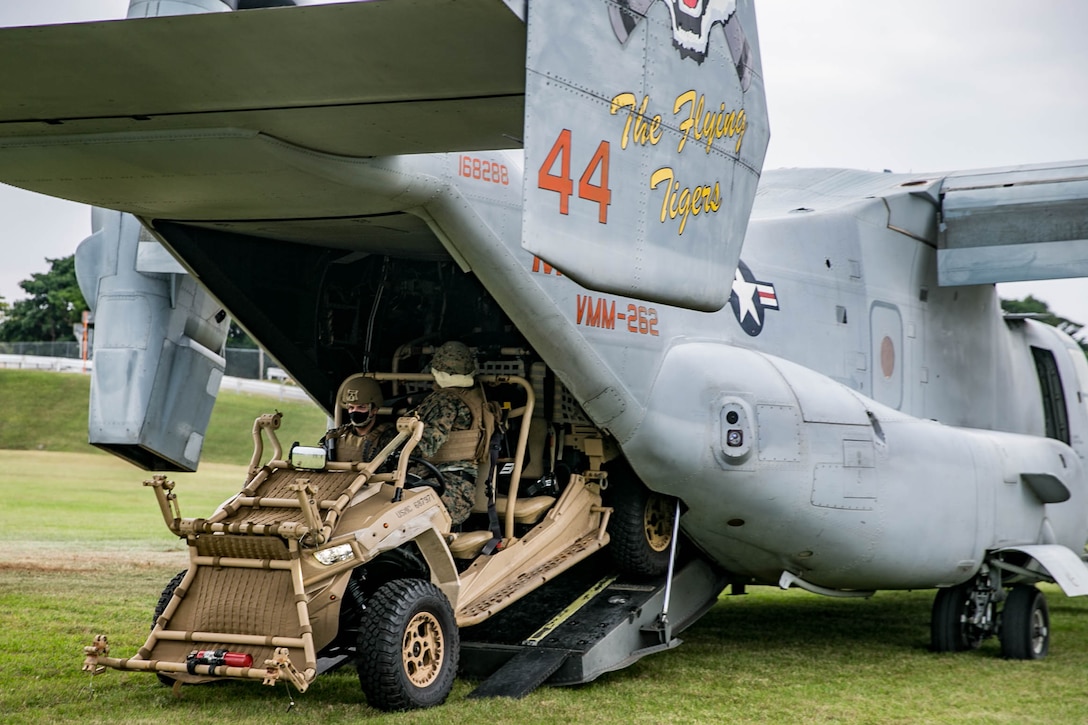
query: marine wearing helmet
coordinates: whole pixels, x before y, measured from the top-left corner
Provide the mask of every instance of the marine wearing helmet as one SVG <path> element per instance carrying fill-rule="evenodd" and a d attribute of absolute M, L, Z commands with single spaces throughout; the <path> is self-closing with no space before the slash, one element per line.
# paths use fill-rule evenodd
<path fill-rule="evenodd" d="M 380 387 L 374 379 L 360 376 L 351 376 L 341 386 L 337 402 L 342 410 L 336 418 L 343 421 L 341 425 L 326 432 L 319 444 L 326 449 L 328 459 L 334 461 L 369 461 L 381 448 L 380 444 L 388 429 L 389 425 L 375 426 L 378 412 L 384 400 Z"/>
<path fill-rule="evenodd" d="M 447 489 L 442 497 L 455 526 L 469 517 L 474 502 L 478 469 L 487 456 L 486 418 L 489 414 L 482 391 L 475 381 L 477 366 L 473 353 L 463 342 L 449 341 L 438 347 L 431 360 L 431 371 L 437 387 L 414 411 L 425 425 L 417 451 L 443 473 Z"/>

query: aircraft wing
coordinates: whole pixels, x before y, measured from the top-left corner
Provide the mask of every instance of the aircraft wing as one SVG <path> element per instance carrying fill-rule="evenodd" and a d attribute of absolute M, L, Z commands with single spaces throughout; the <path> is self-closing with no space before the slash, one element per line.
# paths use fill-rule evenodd
<path fill-rule="evenodd" d="M 20 69 L 0 91 L 0 181 L 49 195 L 135 214 L 145 220 L 171 220 L 282 240 L 358 249 L 360 227 L 379 219 L 375 238 L 406 225 L 417 250 L 435 249 L 423 226 L 401 216 L 427 199 L 377 193 L 359 169 L 368 165 L 402 181 L 397 169 L 377 162 L 415 154 L 525 148 L 524 247 L 589 288 L 707 311 L 726 305 L 769 135 L 751 0 L 720 0 L 705 7 L 697 33 L 670 3 L 650 1 L 532 4 L 510 0 L 372 0 L 344 4 L 0 30 L 0 64 Z"/>
<path fill-rule="evenodd" d="M 1035 165 L 951 174 L 941 185 L 941 219 L 938 256 L 939 281 L 941 285 L 962 285 L 1088 276 L 1088 162 L 1078 161 L 1060 164 Z"/>
<path fill-rule="evenodd" d="M 49 195 L 153 217 L 191 220 L 223 218 L 227 198 L 232 218 L 319 218 L 360 212 L 357 189 L 319 177 L 282 160 L 283 148 L 350 159 L 422 152 L 520 147 L 523 125 L 526 29 L 524 19 L 501 0 L 379 0 L 344 4 L 5 29 L 0 44 L 0 64 L 11 71 L 0 89 L 0 170 L 4 182 Z"/>

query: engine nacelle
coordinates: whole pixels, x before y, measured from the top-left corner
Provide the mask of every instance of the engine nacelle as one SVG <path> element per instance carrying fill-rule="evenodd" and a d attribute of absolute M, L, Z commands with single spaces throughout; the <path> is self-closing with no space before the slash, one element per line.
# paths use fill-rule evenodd
<path fill-rule="evenodd" d="M 682 498 L 689 508 L 682 521 L 696 544 L 735 572 L 773 583 L 785 570 L 823 587 L 838 589 L 922 588 L 959 583 L 975 573 L 988 552 L 1009 545 L 1060 544 L 1078 552 L 1086 537 L 1084 473 L 1080 459 L 1068 445 L 1050 438 L 949 426 L 909 416 L 868 399 L 829 378 L 789 361 L 727 345 L 693 343 L 672 348 L 664 362 L 643 424 L 623 447 L 634 469 L 646 481 L 660 482 L 662 492 Z"/>

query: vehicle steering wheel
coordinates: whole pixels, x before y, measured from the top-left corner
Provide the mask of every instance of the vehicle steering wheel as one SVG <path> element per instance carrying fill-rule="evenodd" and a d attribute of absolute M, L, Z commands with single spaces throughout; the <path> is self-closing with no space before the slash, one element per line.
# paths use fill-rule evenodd
<path fill-rule="evenodd" d="M 440 497 L 446 492 L 446 483 L 444 477 L 439 469 L 431 462 L 419 456 L 411 456 L 409 459 L 409 467 L 414 464 L 418 464 L 427 469 L 431 475 L 427 477 L 423 477 L 410 472 L 406 473 L 404 488 L 430 487 L 435 490 Z"/>

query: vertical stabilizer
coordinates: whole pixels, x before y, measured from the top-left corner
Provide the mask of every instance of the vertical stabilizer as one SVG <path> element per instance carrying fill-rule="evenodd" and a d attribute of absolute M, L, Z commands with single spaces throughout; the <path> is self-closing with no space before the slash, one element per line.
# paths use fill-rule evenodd
<path fill-rule="evenodd" d="M 146 232 L 134 216 L 98 209 L 94 213 L 94 233 L 77 248 L 76 265 L 81 288 L 95 310 L 96 324 L 89 415 L 89 442 L 147 470 L 193 471 L 197 467 L 205 433 L 225 367 L 222 354 L 229 323 L 217 302 Z"/>
<path fill-rule="evenodd" d="M 76 254 L 77 275 L 84 295 L 96 313 L 96 330 L 89 411 L 89 442 L 147 470 L 196 471 L 210 417 L 225 367 L 224 346 L 230 323 L 220 306 L 148 232 L 133 215 L 95 208 L 92 217 L 93 234 L 80 245 Z M 129 18 L 230 11 L 238 4 L 232 0 L 130 0 Z"/>
<path fill-rule="evenodd" d="M 525 123 L 525 204 L 523 246 L 590 289 L 704 310 L 717 310 L 727 303 L 769 136 L 754 11 L 750 0 L 595 0 L 582 3 L 540 2 L 529 4 Z"/>

